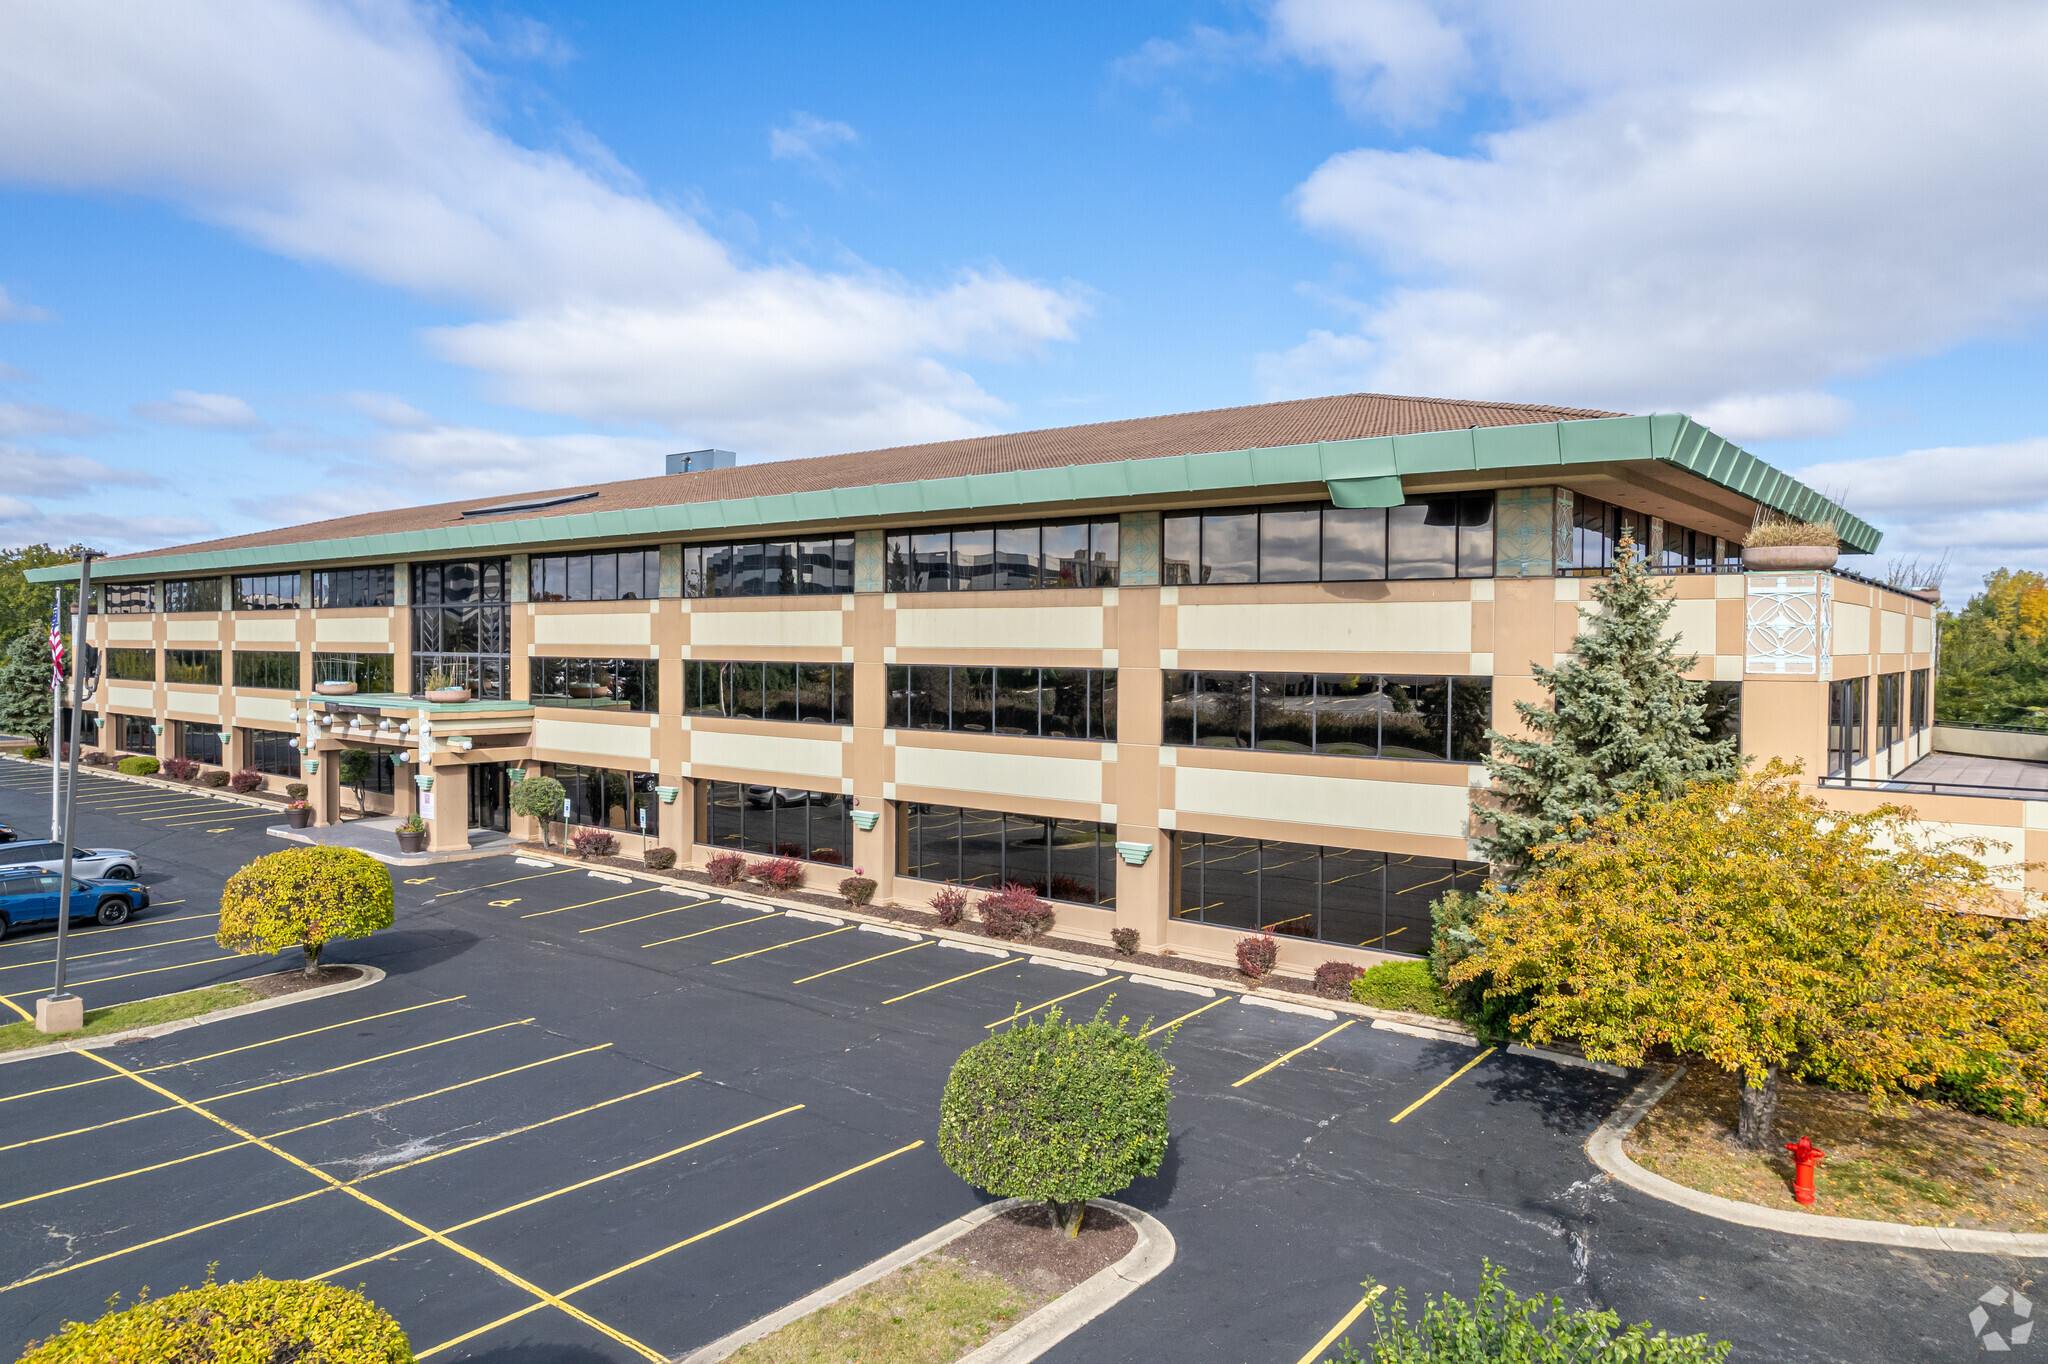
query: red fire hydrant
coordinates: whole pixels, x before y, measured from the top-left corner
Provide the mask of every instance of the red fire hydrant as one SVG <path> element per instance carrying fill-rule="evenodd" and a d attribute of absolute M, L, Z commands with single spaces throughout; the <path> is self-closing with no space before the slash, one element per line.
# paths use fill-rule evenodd
<path fill-rule="evenodd" d="M 1810 1138 L 1802 1137 L 1798 1142 L 1786 1144 L 1786 1149 L 1791 1153 L 1795 1163 L 1794 1198 L 1801 1205 L 1812 1205 L 1816 1200 L 1815 1181 L 1815 1169 L 1827 1153 L 1813 1145 Z"/>

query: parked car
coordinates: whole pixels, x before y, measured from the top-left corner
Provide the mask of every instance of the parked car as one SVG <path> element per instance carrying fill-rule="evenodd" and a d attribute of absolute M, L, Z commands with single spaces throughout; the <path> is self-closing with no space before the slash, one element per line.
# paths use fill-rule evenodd
<path fill-rule="evenodd" d="M 133 852 L 119 849 L 73 848 L 72 872 L 75 876 L 131 880 L 139 874 L 141 862 Z M 0 851 L 0 875 L 19 869 L 31 869 L 62 874 L 62 844 L 54 841 L 13 842 Z"/>
<path fill-rule="evenodd" d="M 3 824 L 0 824 L 0 843 L 7 843 L 16 841 L 17 836 L 11 828 Z"/>
<path fill-rule="evenodd" d="M 57 922 L 63 881 L 60 875 L 45 873 L 24 873 L 20 868 L 0 872 L 0 937 L 4 937 L 12 928 Z M 90 918 L 107 925 L 121 924 L 133 913 L 149 906 L 149 890 L 137 882 L 100 878 L 74 879 L 71 900 L 72 919 Z"/>
<path fill-rule="evenodd" d="M 748 804 L 754 808 L 772 808 L 778 806 L 806 804 L 811 801 L 811 793 L 801 788 L 784 788 L 762 785 L 750 785 L 745 788 Z"/>

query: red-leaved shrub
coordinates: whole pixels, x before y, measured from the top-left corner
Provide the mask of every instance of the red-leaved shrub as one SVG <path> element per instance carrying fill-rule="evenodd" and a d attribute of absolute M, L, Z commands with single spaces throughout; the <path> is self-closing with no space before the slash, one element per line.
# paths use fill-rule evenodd
<path fill-rule="evenodd" d="M 1041 936 L 1053 928 L 1054 910 L 1029 887 L 1008 882 L 1000 890 L 981 897 L 976 904 L 984 929 L 990 936 L 1005 939 L 1029 939 Z"/>
<path fill-rule="evenodd" d="M 614 835 L 603 829 L 581 829 L 571 836 L 571 849 L 577 855 L 583 858 L 609 856 L 616 851 L 617 841 Z"/>
<path fill-rule="evenodd" d="M 162 770 L 165 775 L 178 780 L 190 781 L 195 777 L 199 769 L 199 763 L 183 757 L 171 757 L 163 760 Z"/>
<path fill-rule="evenodd" d="M 244 768 L 233 775 L 229 781 L 230 788 L 237 793 L 246 794 L 256 791 L 265 784 L 261 773 L 252 768 Z"/>
<path fill-rule="evenodd" d="M 738 852 L 720 852 L 707 859 L 705 869 L 707 877 L 715 887 L 729 887 L 737 883 L 746 872 L 746 857 Z"/>
<path fill-rule="evenodd" d="M 1263 977 L 1272 971 L 1277 961 L 1278 947 L 1271 929 L 1267 929 L 1255 936 L 1249 936 L 1239 939 L 1236 948 L 1236 957 L 1239 969 L 1245 975 L 1255 980 Z"/>
<path fill-rule="evenodd" d="M 1348 998 L 1351 981 L 1363 974 L 1363 969 L 1349 962 L 1333 960 L 1324 962 L 1316 970 L 1314 979 L 1317 992 L 1333 997 Z"/>
<path fill-rule="evenodd" d="M 956 927 L 962 922 L 969 897 L 961 887 L 948 884 L 933 895 L 931 902 L 940 926 L 949 928 Z"/>
<path fill-rule="evenodd" d="M 773 890 L 786 891 L 800 887 L 805 877 L 805 869 L 801 862 L 789 857 L 778 857 L 753 863 L 746 868 L 746 874 L 752 879 Z"/>

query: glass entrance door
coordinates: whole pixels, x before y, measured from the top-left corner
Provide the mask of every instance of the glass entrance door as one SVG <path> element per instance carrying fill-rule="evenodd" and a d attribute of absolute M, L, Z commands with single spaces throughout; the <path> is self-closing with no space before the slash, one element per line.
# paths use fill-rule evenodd
<path fill-rule="evenodd" d="M 469 769 L 469 827 L 509 832 L 507 765 L 502 763 L 474 764 Z"/>

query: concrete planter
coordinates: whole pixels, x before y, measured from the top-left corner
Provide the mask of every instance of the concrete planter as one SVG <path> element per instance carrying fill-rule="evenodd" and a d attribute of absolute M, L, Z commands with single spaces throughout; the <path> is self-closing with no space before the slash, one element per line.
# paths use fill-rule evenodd
<path fill-rule="evenodd" d="M 463 703 L 471 700 L 471 694 L 468 688 L 450 688 L 424 692 L 424 699 L 434 704 L 448 704 Z"/>
<path fill-rule="evenodd" d="M 316 693 L 325 696 L 342 696 L 355 694 L 359 688 L 355 682 L 336 681 L 334 682 L 316 682 L 314 689 Z"/>
<path fill-rule="evenodd" d="M 426 832 L 407 832 L 402 830 L 395 833 L 401 854 L 415 854 L 424 852 L 428 836 Z"/>
<path fill-rule="evenodd" d="M 287 809 L 286 813 L 289 826 L 294 829 L 304 829 L 310 824 L 312 813 L 311 809 Z"/>
<path fill-rule="evenodd" d="M 1801 546 L 1800 545 L 1744 547 L 1742 554 L 1745 570 L 1767 572 L 1812 572 L 1830 569 L 1836 564 L 1839 554 L 1838 547 Z"/>

